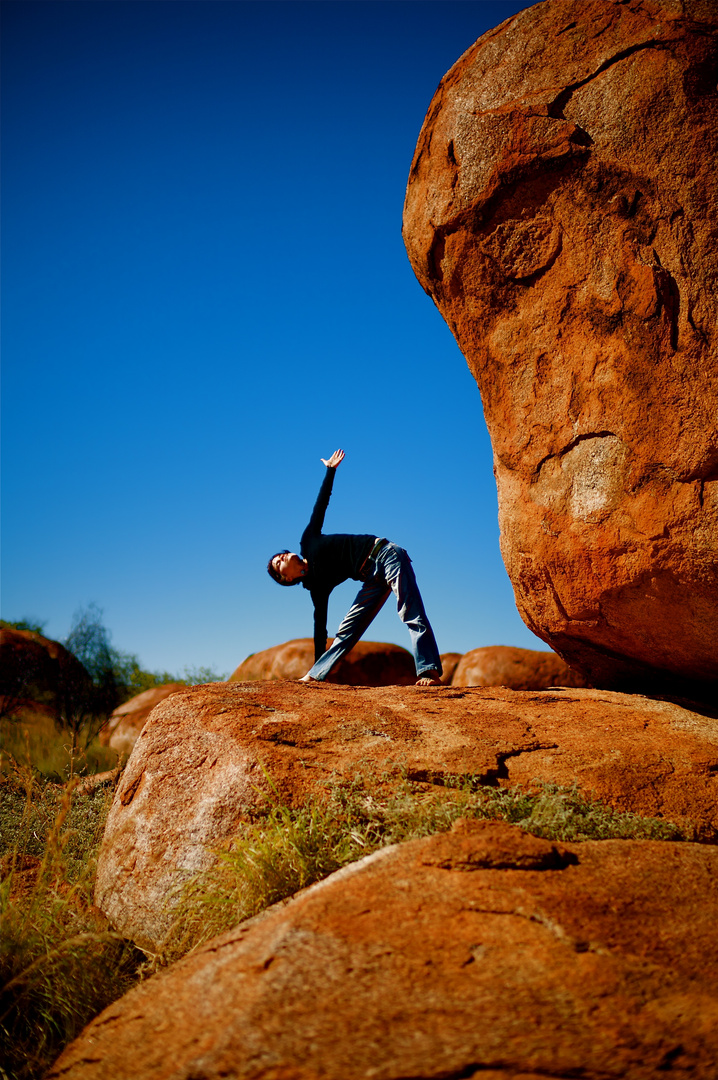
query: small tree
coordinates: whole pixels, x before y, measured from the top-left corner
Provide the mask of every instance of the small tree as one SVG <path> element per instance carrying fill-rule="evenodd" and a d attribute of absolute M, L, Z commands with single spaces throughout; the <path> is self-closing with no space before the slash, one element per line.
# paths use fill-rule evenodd
<path fill-rule="evenodd" d="M 168 672 L 150 672 L 142 669 L 139 659 L 135 654 L 113 651 L 116 659 L 115 668 L 117 683 L 122 695 L 121 701 L 125 701 L 149 689 L 174 682 L 185 681 Z"/>
<path fill-rule="evenodd" d="M 102 610 L 92 603 L 85 609 L 79 609 L 75 614 L 70 632 L 64 643 L 66 648 L 80 661 L 90 676 L 91 682 L 85 689 L 76 685 L 63 687 L 58 710 L 61 724 L 70 732 L 74 751 L 78 748 L 81 736 L 85 748 L 104 725 L 112 712 L 122 699 L 122 690 L 117 677 L 117 654 L 110 644 L 110 634 L 102 621 Z"/>

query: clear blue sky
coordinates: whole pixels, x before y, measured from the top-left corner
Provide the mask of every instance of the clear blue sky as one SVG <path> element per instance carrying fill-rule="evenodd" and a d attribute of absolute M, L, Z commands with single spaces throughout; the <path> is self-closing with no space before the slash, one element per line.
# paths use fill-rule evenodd
<path fill-rule="evenodd" d="M 96 602 L 118 648 L 137 653 L 146 668 L 180 671 L 188 664 L 229 672 L 249 653 L 312 631 L 311 602 L 304 589 L 279 589 L 263 570 L 271 552 L 297 546 L 322 478 L 321 456 L 345 448 L 325 529 L 385 534 L 409 549 L 442 652 L 498 643 L 542 647 L 519 618 L 500 555 L 491 452 L 478 390 L 447 327 L 413 275 L 401 240 L 401 214 L 408 169 L 425 112 L 440 78 L 477 37 L 526 5 L 512 2 L 381 0 L 308 2 L 4 0 L 3 12 L 2 358 L 3 362 L 2 617 L 45 619 L 48 636 L 64 638 L 77 608 Z M 390 602 L 367 636 L 409 645 Z M 357 586 L 349 581 L 331 597 L 329 630 L 333 633 Z"/>

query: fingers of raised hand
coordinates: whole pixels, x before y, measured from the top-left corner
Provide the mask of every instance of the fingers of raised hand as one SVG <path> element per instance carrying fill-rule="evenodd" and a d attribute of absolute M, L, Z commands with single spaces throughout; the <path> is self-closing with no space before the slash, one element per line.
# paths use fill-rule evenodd
<path fill-rule="evenodd" d="M 333 453 L 329 459 L 320 459 L 326 467 L 335 467 L 344 459 L 345 455 L 344 450 L 338 450 Z"/>

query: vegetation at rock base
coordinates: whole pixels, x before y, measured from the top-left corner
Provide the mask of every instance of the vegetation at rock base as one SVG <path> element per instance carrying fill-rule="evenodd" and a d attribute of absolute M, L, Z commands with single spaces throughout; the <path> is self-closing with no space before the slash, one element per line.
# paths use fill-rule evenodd
<path fill-rule="evenodd" d="M 0 1080 L 39 1080 L 62 1050 L 96 1014 L 158 968 L 177 959 L 219 933 L 383 846 L 445 830 L 460 816 L 509 820 L 536 834 L 561 840 L 616 838 L 684 839 L 679 829 L 667 823 L 616 812 L 585 799 L 577 791 L 544 786 L 531 793 L 482 787 L 468 778 L 444 788 L 408 780 L 398 768 L 390 775 L 330 783 L 324 795 L 292 809 L 275 794 L 262 814 L 247 823 L 218 856 L 215 866 L 185 884 L 179 893 L 176 922 L 161 954 L 149 958 L 115 932 L 92 902 L 97 851 L 120 768 L 83 793 L 88 780 L 50 783 L 31 766 L 8 762 L 0 784 Z"/>
<path fill-rule="evenodd" d="M 114 932 L 92 901 L 96 855 L 114 785 L 111 781 L 82 796 L 75 794 L 76 780 L 65 786 L 40 782 L 29 767 L 5 774 L 0 789 L 1 880 L 0 885 L 0 1076 L 5 1080 L 33 1080 L 42 1076 L 59 1053 L 97 1013 L 121 995 L 137 980 L 144 957 L 133 945 Z"/>
<path fill-rule="evenodd" d="M 204 942 L 343 867 L 387 845 L 448 830 L 461 817 L 509 821 L 538 836 L 563 841 L 618 838 L 627 839 L 688 840 L 681 828 L 668 822 L 615 811 L 583 797 L 578 789 L 544 785 L 534 792 L 481 786 L 466 778 L 455 786 L 427 792 L 427 785 L 394 778 L 391 794 L 381 793 L 378 783 L 357 776 L 351 784 L 333 784 L 322 799 L 314 799 L 295 809 L 276 801 L 260 819 L 249 823 L 218 855 L 216 864 L 180 887 L 176 918 L 158 961 L 170 963 Z"/>
<path fill-rule="evenodd" d="M 43 623 L 37 620 L 0 621 L 0 629 L 19 630 L 34 637 L 21 665 L 7 661 L 0 690 L 0 1002 L 0 1080 L 37 1080 L 61 1051 L 99 1011 L 126 992 L 147 969 L 147 959 L 133 944 L 114 932 L 93 902 L 96 856 L 119 770 L 116 751 L 100 745 L 97 735 L 115 707 L 144 690 L 173 681 L 193 685 L 223 679 L 209 668 L 186 668 L 182 676 L 142 670 L 137 656 L 114 649 L 100 609 L 93 604 L 77 612 L 64 644 L 75 668 L 59 667 L 48 687 Z M 114 769 L 115 776 L 83 791 L 86 781 Z"/>

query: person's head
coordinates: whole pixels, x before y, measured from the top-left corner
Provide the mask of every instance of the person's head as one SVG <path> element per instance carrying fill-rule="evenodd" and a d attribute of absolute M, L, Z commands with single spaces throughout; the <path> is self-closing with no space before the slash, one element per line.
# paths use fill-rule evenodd
<path fill-rule="evenodd" d="M 307 564 L 300 556 L 285 549 L 271 557 L 267 565 L 268 574 L 280 585 L 289 586 L 299 583 L 307 572 Z"/>

